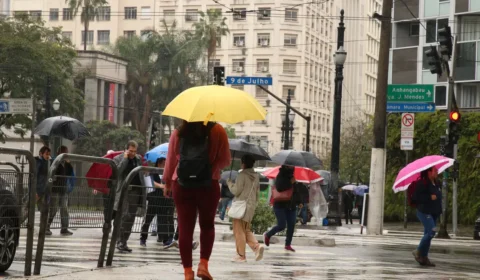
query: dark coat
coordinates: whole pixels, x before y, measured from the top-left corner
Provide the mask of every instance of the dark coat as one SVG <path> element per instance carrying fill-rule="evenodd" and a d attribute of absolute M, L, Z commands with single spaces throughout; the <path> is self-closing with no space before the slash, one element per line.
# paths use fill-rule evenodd
<path fill-rule="evenodd" d="M 418 180 L 416 188 L 413 198 L 417 205 L 417 210 L 425 214 L 435 215 L 437 216 L 442 214 L 442 198 L 441 183 L 437 181 L 435 185 L 429 180 Z M 436 200 L 432 200 L 430 196 L 435 194 L 437 198 Z"/>

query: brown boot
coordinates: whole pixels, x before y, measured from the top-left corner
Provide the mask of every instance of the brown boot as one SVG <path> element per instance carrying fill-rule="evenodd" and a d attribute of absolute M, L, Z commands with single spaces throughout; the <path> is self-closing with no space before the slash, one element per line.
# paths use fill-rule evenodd
<path fill-rule="evenodd" d="M 198 267 L 197 273 L 197 277 L 202 279 L 203 280 L 213 280 L 213 278 L 210 274 L 208 268 L 208 261 L 203 259 L 201 259 L 199 264 Z"/>
<path fill-rule="evenodd" d="M 412 254 L 417 262 L 421 265 L 425 265 L 425 259 L 422 257 L 420 255 L 418 250 L 414 250 L 412 253 Z"/>
<path fill-rule="evenodd" d="M 424 263 L 423 265 L 431 267 L 436 267 L 436 265 L 430 261 L 428 257 L 425 257 L 424 259 Z"/>

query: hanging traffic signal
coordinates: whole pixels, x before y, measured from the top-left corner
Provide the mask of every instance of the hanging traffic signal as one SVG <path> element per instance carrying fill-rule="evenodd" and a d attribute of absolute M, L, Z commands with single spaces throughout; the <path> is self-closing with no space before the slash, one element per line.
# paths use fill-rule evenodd
<path fill-rule="evenodd" d="M 448 60 L 450 60 L 452 55 L 453 45 L 452 38 L 451 29 L 448 25 L 443 28 L 438 30 L 438 40 L 440 45 L 439 50 L 442 56 L 448 56 Z"/>
<path fill-rule="evenodd" d="M 223 66 L 215 66 L 213 70 L 213 84 L 216 85 L 224 86 L 225 84 L 225 67 Z"/>
<path fill-rule="evenodd" d="M 441 60 L 435 46 L 431 46 L 429 47 L 431 48 L 424 52 L 427 57 L 428 63 L 430 67 L 430 71 L 432 74 L 436 74 L 439 76 L 441 76 L 443 72 L 442 69 Z"/>

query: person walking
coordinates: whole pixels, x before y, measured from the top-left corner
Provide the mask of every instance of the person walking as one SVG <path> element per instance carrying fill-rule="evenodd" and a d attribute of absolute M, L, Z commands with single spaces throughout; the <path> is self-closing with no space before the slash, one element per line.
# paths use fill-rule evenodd
<path fill-rule="evenodd" d="M 174 234 L 173 213 L 174 207 L 171 199 L 164 196 L 164 192 L 165 186 L 162 182 L 159 174 L 152 174 L 154 186 L 151 191 L 147 194 L 147 202 L 148 200 L 147 210 L 141 232 L 140 245 L 144 247 L 146 246 L 146 241 L 148 237 L 148 231 L 153 220 L 156 216 L 157 222 L 157 239 L 165 244 L 169 241 L 169 237 Z M 162 157 L 156 160 L 155 166 L 158 168 L 164 168 L 166 159 Z"/>
<path fill-rule="evenodd" d="M 353 225 L 352 211 L 353 211 L 354 196 L 353 195 L 350 191 L 346 190 L 344 190 L 343 193 L 343 202 L 344 208 L 345 222 L 347 225 L 349 220 L 351 221 L 349 222 Z"/>
<path fill-rule="evenodd" d="M 140 210 L 139 215 L 143 217 L 146 207 L 146 191 L 144 177 L 137 174 L 132 180 L 130 184 L 132 188 L 127 191 L 124 201 L 121 216 L 121 225 L 117 245 L 117 249 L 121 252 L 133 252 L 127 245 L 135 219 L 138 210 Z M 117 156 L 113 159 L 117 166 L 120 176 L 117 187 L 114 206 L 114 210 L 118 212 L 120 197 L 122 191 L 121 187 L 127 176 L 134 168 L 142 165 L 142 158 L 137 153 L 138 143 L 132 140 L 127 143 L 127 149 L 124 153 Z"/>
<path fill-rule="evenodd" d="M 259 261 L 263 258 L 264 248 L 263 246 L 259 244 L 251 230 L 251 222 L 254 216 L 259 197 L 260 183 L 260 178 L 259 174 L 255 172 L 253 168 L 255 161 L 253 157 L 249 155 L 244 155 L 241 159 L 242 168 L 243 170 L 239 173 L 235 183 L 228 181 L 228 186 L 234 197 L 234 203 L 238 201 L 246 201 L 245 213 L 242 219 L 233 218 L 233 230 L 236 242 L 236 247 L 237 255 L 233 261 L 236 262 L 246 262 L 246 244 L 248 244 L 255 254 L 255 260 Z"/>
<path fill-rule="evenodd" d="M 45 194 L 48 176 L 48 170 L 51 163 L 51 150 L 47 146 L 43 146 L 39 151 L 39 156 L 35 157 L 36 161 L 36 170 L 37 182 L 36 187 L 37 203 L 38 211 L 42 211 L 44 204 L 49 202 L 49 198 L 47 198 Z"/>
<path fill-rule="evenodd" d="M 54 182 L 51 190 L 50 201 L 50 208 L 46 232 L 44 233 L 47 235 L 52 235 L 50 228 L 55 217 L 60 207 L 61 231 L 61 235 L 72 235 L 73 233 L 68 230 L 69 224 L 68 201 L 67 187 L 68 178 L 73 176 L 73 168 L 69 161 L 65 159 L 57 168 L 55 174 L 57 176 Z M 57 151 L 57 155 L 60 155 L 64 153 L 68 153 L 68 148 L 65 146 L 60 146 Z"/>
<path fill-rule="evenodd" d="M 179 246 L 185 277 L 189 280 L 194 279 L 194 273 L 192 267 L 192 245 L 196 219 L 198 212 L 201 233 L 200 234 L 200 264 L 198 265 L 197 276 L 203 279 L 213 279 L 208 270 L 208 264 L 212 251 L 215 235 L 215 229 L 214 220 L 220 196 L 220 190 L 218 181 L 220 177 L 220 170 L 229 165 L 231 159 L 228 138 L 225 129 L 217 123 L 189 122 L 183 121 L 182 125 L 173 131 L 170 139 L 164 175 L 167 189 L 173 189 L 173 196 L 178 216 Z"/>
<path fill-rule="evenodd" d="M 227 212 L 227 209 L 230 208 L 234 197 L 229 188 L 228 184 L 224 183 L 221 183 L 221 192 L 220 209 L 219 218 L 223 221 Z"/>
<path fill-rule="evenodd" d="M 295 252 L 291 245 L 296 222 L 297 212 L 297 206 L 302 206 L 303 199 L 301 196 L 301 184 L 296 182 L 294 175 L 294 167 L 283 165 L 280 169 L 275 181 L 275 185 L 272 189 L 273 208 L 277 221 L 277 225 L 264 234 L 264 244 L 269 247 L 271 237 L 287 228 L 287 234 L 284 249 L 291 252 Z"/>
<path fill-rule="evenodd" d="M 419 180 L 415 182 L 416 187 L 413 198 L 417 208 L 417 216 L 424 227 L 424 234 L 416 250 L 413 251 L 413 255 L 415 259 L 420 265 L 433 267 L 436 265 L 431 262 L 428 256 L 431 244 L 431 240 L 435 237 L 436 231 L 437 219 L 442 213 L 442 197 L 441 184 L 437 181 L 438 171 L 436 167 L 432 167 L 422 172 Z"/>

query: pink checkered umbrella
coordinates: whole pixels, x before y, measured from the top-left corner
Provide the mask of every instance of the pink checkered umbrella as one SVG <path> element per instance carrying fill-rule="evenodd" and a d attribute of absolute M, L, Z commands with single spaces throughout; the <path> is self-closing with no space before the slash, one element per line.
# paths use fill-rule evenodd
<path fill-rule="evenodd" d="M 409 164 L 401 170 L 398 174 L 394 184 L 393 189 L 395 193 L 408 189 L 409 185 L 420 177 L 421 172 L 430 168 L 434 166 L 438 169 L 438 173 L 442 172 L 454 164 L 455 160 L 447 157 L 436 155 L 426 156 L 413 162 Z"/>

